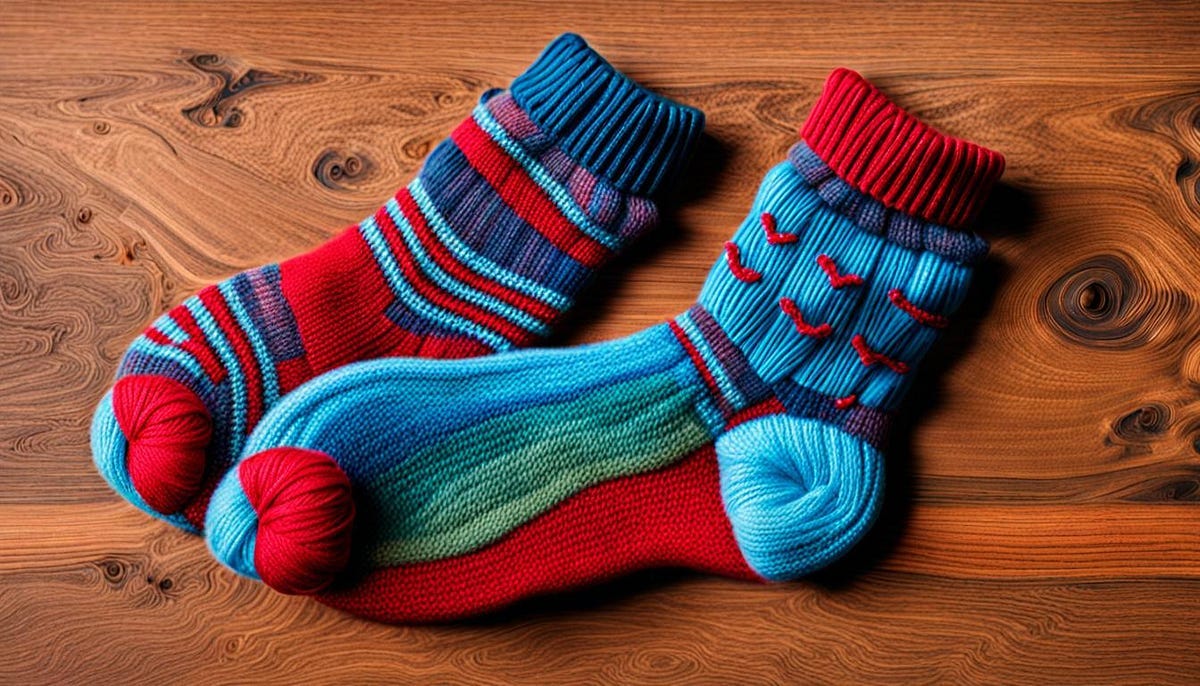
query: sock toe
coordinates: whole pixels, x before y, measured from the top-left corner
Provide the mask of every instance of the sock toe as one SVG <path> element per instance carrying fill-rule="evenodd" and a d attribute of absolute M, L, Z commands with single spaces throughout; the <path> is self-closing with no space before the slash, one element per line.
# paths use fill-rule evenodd
<path fill-rule="evenodd" d="M 311 596 L 328 587 L 349 562 L 355 508 L 348 477 L 331 457 L 321 452 L 281 446 L 245 458 L 219 485 L 210 504 L 206 525 L 209 547 L 221 562 L 247 576 L 258 578 L 279 592 Z"/>
<path fill-rule="evenodd" d="M 174 514 L 186 507 L 202 490 L 206 461 L 206 452 L 212 432 L 211 421 L 208 411 L 198 396 L 181 383 L 164 377 L 149 375 L 135 375 L 121 378 L 115 384 L 107 403 L 101 407 L 112 414 L 108 430 L 119 429 L 121 441 L 109 433 L 96 454 L 97 460 L 116 461 L 127 472 L 128 483 L 147 506 L 161 514 Z"/>

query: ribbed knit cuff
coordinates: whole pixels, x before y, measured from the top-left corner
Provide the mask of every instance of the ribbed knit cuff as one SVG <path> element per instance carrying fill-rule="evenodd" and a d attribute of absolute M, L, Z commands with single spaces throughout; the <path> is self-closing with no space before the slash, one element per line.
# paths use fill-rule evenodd
<path fill-rule="evenodd" d="M 564 151 L 588 170 L 608 180 L 621 190 L 638 195 L 653 195 L 676 175 L 699 139 L 704 127 L 704 115 L 699 110 L 673 102 L 646 89 L 619 72 L 577 35 L 565 33 L 549 44 L 533 64 L 513 82 L 510 89 L 514 99 L 540 127 L 553 133 Z"/>
<path fill-rule="evenodd" d="M 843 180 L 886 206 L 932 223 L 961 228 L 970 223 L 1004 170 L 1004 158 L 1000 153 L 939 132 L 902 109 L 854 71 L 844 68 L 833 71 L 800 134 L 810 148 Z"/>

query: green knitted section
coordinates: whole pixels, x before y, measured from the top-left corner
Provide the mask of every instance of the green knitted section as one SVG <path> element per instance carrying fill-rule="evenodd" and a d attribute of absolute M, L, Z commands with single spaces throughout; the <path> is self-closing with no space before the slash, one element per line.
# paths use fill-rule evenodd
<path fill-rule="evenodd" d="M 368 489 L 373 502 L 379 504 L 378 543 L 370 552 L 371 562 L 381 567 L 457 556 L 481 548 L 586 487 L 608 480 L 664 467 L 713 439 L 695 410 L 695 390 L 681 387 L 674 369 L 592 390 L 571 400 L 529 408 L 493 418 L 451 435 L 380 476 Z"/>

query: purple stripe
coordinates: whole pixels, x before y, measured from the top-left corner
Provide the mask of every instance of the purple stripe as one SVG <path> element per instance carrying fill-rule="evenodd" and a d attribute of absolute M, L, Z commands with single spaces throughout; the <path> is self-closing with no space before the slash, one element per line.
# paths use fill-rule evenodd
<path fill-rule="evenodd" d="M 704 307 L 696 303 L 688 310 L 688 314 L 699 330 L 710 348 L 730 378 L 746 400 L 745 406 L 753 405 L 769 397 L 771 391 L 753 369 L 741 351 L 723 330 L 719 324 Z"/>
<path fill-rule="evenodd" d="M 787 414 L 798 417 L 818 419 L 841 429 L 850 435 L 858 438 L 878 449 L 882 449 L 882 445 L 892 418 L 891 414 L 878 409 L 859 404 L 844 410 L 839 410 L 834 406 L 835 398 L 801 386 L 789 379 L 783 379 L 771 385 L 776 396 L 785 407 Z"/>
<path fill-rule="evenodd" d="M 461 151 L 448 139 L 438 146 L 430 155 L 421 172 L 422 184 L 437 210 L 458 238 L 475 252 L 501 267 L 560 293 L 571 294 L 577 292 L 590 273 L 589 269 L 561 251 L 544 236 L 514 212 L 479 173 L 475 171 Z"/>
<path fill-rule="evenodd" d="M 832 169 L 803 142 L 799 142 L 789 151 L 788 160 L 810 186 L 815 188 L 826 204 L 853 221 L 863 229 L 912 250 L 929 251 L 961 264 L 971 264 L 980 261 L 988 252 L 988 243 L 976 234 L 928 222 L 885 206 L 878 201 L 860 192 L 836 175 Z"/>
<path fill-rule="evenodd" d="M 655 225 L 658 219 L 656 205 L 648 199 L 624 193 L 602 178 L 587 170 L 559 148 L 554 137 L 541 131 L 508 93 L 501 93 L 487 100 L 486 106 L 491 114 L 510 136 L 524 147 L 547 171 L 552 178 L 564 187 L 579 206 L 602 228 L 626 240 L 634 238 Z"/>
<path fill-rule="evenodd" d="M 275 263 L 242 273 L 234 277 L 237 293 L 259 332 L 264 336 L 267 347 L 275 363 L 304 357 L 305 353 L 294 314 L 282 291 L 280 269 Z"/>

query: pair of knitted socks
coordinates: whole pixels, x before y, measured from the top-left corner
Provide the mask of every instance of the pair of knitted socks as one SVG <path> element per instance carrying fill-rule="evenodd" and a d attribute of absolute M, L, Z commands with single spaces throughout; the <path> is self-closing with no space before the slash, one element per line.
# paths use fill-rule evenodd
<path fill-rule="evenodd" d="M 656 222 L 655 196 L 677 176 L 703 129 L 702 113 L 652 94 L 617 71 L 575 35 L 556 39 L 507 92 L 489 91 L 468 118 L 432 152 L 415 180 L 368 218 L 312 253 L 243 273 L 205 290 L 164 315 L 132 344 L 92 423 L 95 464 L 114 489 L 141 509 L 205 536 L 216 558 L 243 574 L 373 619 L 402 622 L 448 619 L 482 612 L 527 596 L 576 587 L 649 566 L 683 566 L 739 578 L 786 581 L 807 574 L 843 554 L 869 527 L 879 506 L 883 477 L 882 438 L 919 362 L 959 304 L 986 244 L 965 230 L 1003 169 L 1001 155 L 937 132 L 898 107 L 854 72 L 839 69 L 830 77 L 788 158 L 767 173 L 748 216 L 718 257 L 694 306 L 674 319 L 624 339 L 569 349 L 516 351 L 544 337 L 596 268 Z"/>

